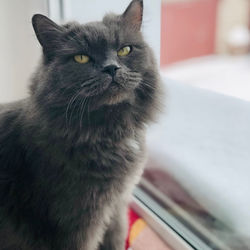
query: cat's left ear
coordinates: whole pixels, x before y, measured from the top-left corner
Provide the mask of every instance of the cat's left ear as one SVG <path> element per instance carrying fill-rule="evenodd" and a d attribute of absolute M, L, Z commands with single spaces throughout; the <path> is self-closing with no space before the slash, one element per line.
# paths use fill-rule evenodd
<path fill-rule="evenodd" d="M 126 24 L 124 25 L 128 25 L 135 31 L 139 31 L 141 28 L 142 21 L 143 15 L 143 0 L 133 0 L 122 15 L 122 21 Z"/>

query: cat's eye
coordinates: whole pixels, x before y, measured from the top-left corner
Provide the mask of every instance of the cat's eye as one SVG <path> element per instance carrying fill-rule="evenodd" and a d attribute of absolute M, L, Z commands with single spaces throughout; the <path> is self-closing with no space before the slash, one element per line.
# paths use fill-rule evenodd
<path fill-rule="evenodd" d="M 131 46 L 126 46 L 122 48 L 117 52 L 118 56 L 127 56 L 131 51 Z"/>
<path fill-rule="evenodd" d="M 90 58 L 88 56 L 84 55 L 75 55 L 74 58 L 74 60 L 78 63 L 84 64 L 88 62 L 89 62 Z"/>

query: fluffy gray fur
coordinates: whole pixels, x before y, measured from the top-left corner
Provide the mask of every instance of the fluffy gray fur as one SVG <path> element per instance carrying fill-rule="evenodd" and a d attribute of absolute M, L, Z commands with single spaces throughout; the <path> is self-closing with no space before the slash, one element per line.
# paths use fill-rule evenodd
<path fill-rule="evenodd" d="M 35 15 L 32 20 L 37 37 L 43 49 L 43 58 L 33 78 L 30 90 L 30 97 L 24 100 L 0 106 L 0 250 L 6 250 L 123 250 L 126 235 L 127 207 L 130 195 L 142 172 L 145 155 L 144 141 L 146 126 L 153 118 L 156 113 L 159 94 L 159 78 L 156 66 L 151 50 L 144 41 L 140 31 L 142 19 L 143 4 L 142 0 L 133 0 L 125 12 L 121 15 L 110 14 L 105 16 L 102 21 L 84 24 L 70 23 L 60 27 L 45 16 Z M 89 63 L 81 64 L 74 61 L 74 56 L 78 54 L 88 55 L 90 59 Z M 123 57 L 117 56 L 117 51 L 124 46 L 130 46 L 131 53 Z M 115 72 L 111 72 L 112 66 Z"/>

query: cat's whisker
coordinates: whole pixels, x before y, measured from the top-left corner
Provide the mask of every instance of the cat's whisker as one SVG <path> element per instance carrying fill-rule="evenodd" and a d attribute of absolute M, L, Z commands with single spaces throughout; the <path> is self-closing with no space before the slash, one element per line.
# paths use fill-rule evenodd
<path fill-rule="evenodd" d="M 70 107 L 71 103 L 76 96 L 75 93 L 70 99 L 70 100 L 67 106 L 66 110 L 65 114 L 66 112 L 66 127 L 67 125 L 68 115 L 68 111 Z"/>
<path fill-rule="evenodd" d="M 85 98 L 83 98 L 80 103 L 80 105 L 78 105 L 78 114 L 82 113 L 81 112 L 82 105 L 84 102 Z M 80 115 L 79 116 L 80 118 Z"/>
<path fill-rule="evenodd" d="M 68 118 L 68 113 L 72 100 L 75 96 L 74 94 L 73 96 L 70 100 L 67 106 L 65 114 L 65 120 L 67 131 L 69 129 Z"/>
<path fill-rule="evenodd" d="M 89 110 L 90 106 L 88 101 L 87 106 L 87 111 L 88 123 L 88 127 L 90 123 L 90 108 Z"/>
<path fill-rule="evenodd" d="M 137 89 L 141 91 L 149 97 L 152 98 L 154 98 L 155 95 L 152 93 L 146 90 L 144 90 L 146 89 L 140 86 L 140 87 Z"/>
<path fill-rule="evenodd" d="M 71 107 L 71 106 L 78 96 L 79 96 L 80 92 L 81 91 L 78 92 L 72 96 L 67 106 L 66 111 L 66 125 L 67 129 L 68 129 L 70 125 L 70 120 L 68 124 L 68 112 Z"/>
<path fill-rule="evenodd" d="M 64 95 L 66 91 L 71 91 L 69 92 L 76 91 L 78 88 L 70 86 L 73 84 L 68 84 L 68 86 L 66 87 L 62 87 L 57 89 L 57 93 L 61 95 L 62 97 Z"/>
<path fill-rule="evenodd" d="M 147 95 L 151 97 L 154 97 L 154 93 L 153 93 L 156 89 L 157 88 L 149 84 L 144 81 L 143 82 L 139 84 L 138 89 L 139 89 L 145 93 L 146 91 L 147 93 Z M 147 90 L 148 87 L 148 92 Z"/>
<path fill-rule="evenodd" d="M 80 132 L 82 128 L 82 121 L 85 110 L 86 104 L 88 101 L 87 97 L 86 96 L 81 104 L 80 117 Z"/>
<path fill-rule="evenodd" d="M 142 79 L 139 77 L 140 78 L 134 77 L 129 77 L 127 81 L 128 83 L 132 83 L 136 84 L 140 83 Z"/>
<path fill-rule="evenodd" d="M 80 100 L 76 100 L 78 99 L 76 98 L 80 96 L 78 95 L 82 93 L 80 91 L 72 104 L 72 106 L 69 119 L 69 126 L 71 123 L 71 121 L 74 113 L 77 106 L 77 104 L 78 106 L 80 101 L 81 103 L 81 98 Z"/>
<path fill-rule="evenodd" d="M 95 76 L 96 77 L 92 77 L 88 79 L 81 83 L 81 87 L 85 87 L 90 85 L 98 81 L 100 79 L 98 78 Z"/>
<path fill-rule="evenodd" d="M 157 88 L 151 84 L 153 83 L 146 82 L 144 79 L 143 82 L 139 85 L 143 86 L 143 85 L 152 89 L 153 89 Z"/>
<path fill-rule="evenodd" d="M 131 75 L 134 75 L 132 74 L 136 75 L 141 76 L 141 72 L 140 74 L 139 72 L 130 70 L 128 73 Z"/>

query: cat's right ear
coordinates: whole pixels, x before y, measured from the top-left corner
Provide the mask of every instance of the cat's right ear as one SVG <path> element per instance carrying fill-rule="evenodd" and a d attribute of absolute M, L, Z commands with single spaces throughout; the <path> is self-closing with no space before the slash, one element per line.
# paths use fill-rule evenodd
<path fill-rule="evenodd" d="M 139 31 L 141 28 L 143 16 L 143 0 L 132 0 L 132 1 L 125 11 L 122 15 L 122 19 L 124 23 L 135 31 Z"/>
<path fill-rule="evenodd" d="M 57 50 L 61 43 L 62 36 L 64 31 L 64 28 L 58 25 L 47 17 L 43 15 L 39 14 L 35 14 L 32 18 L 32 24 L 36 35 L 39 42 L 43 48 L 44 52 L 49 54 Z"/>

